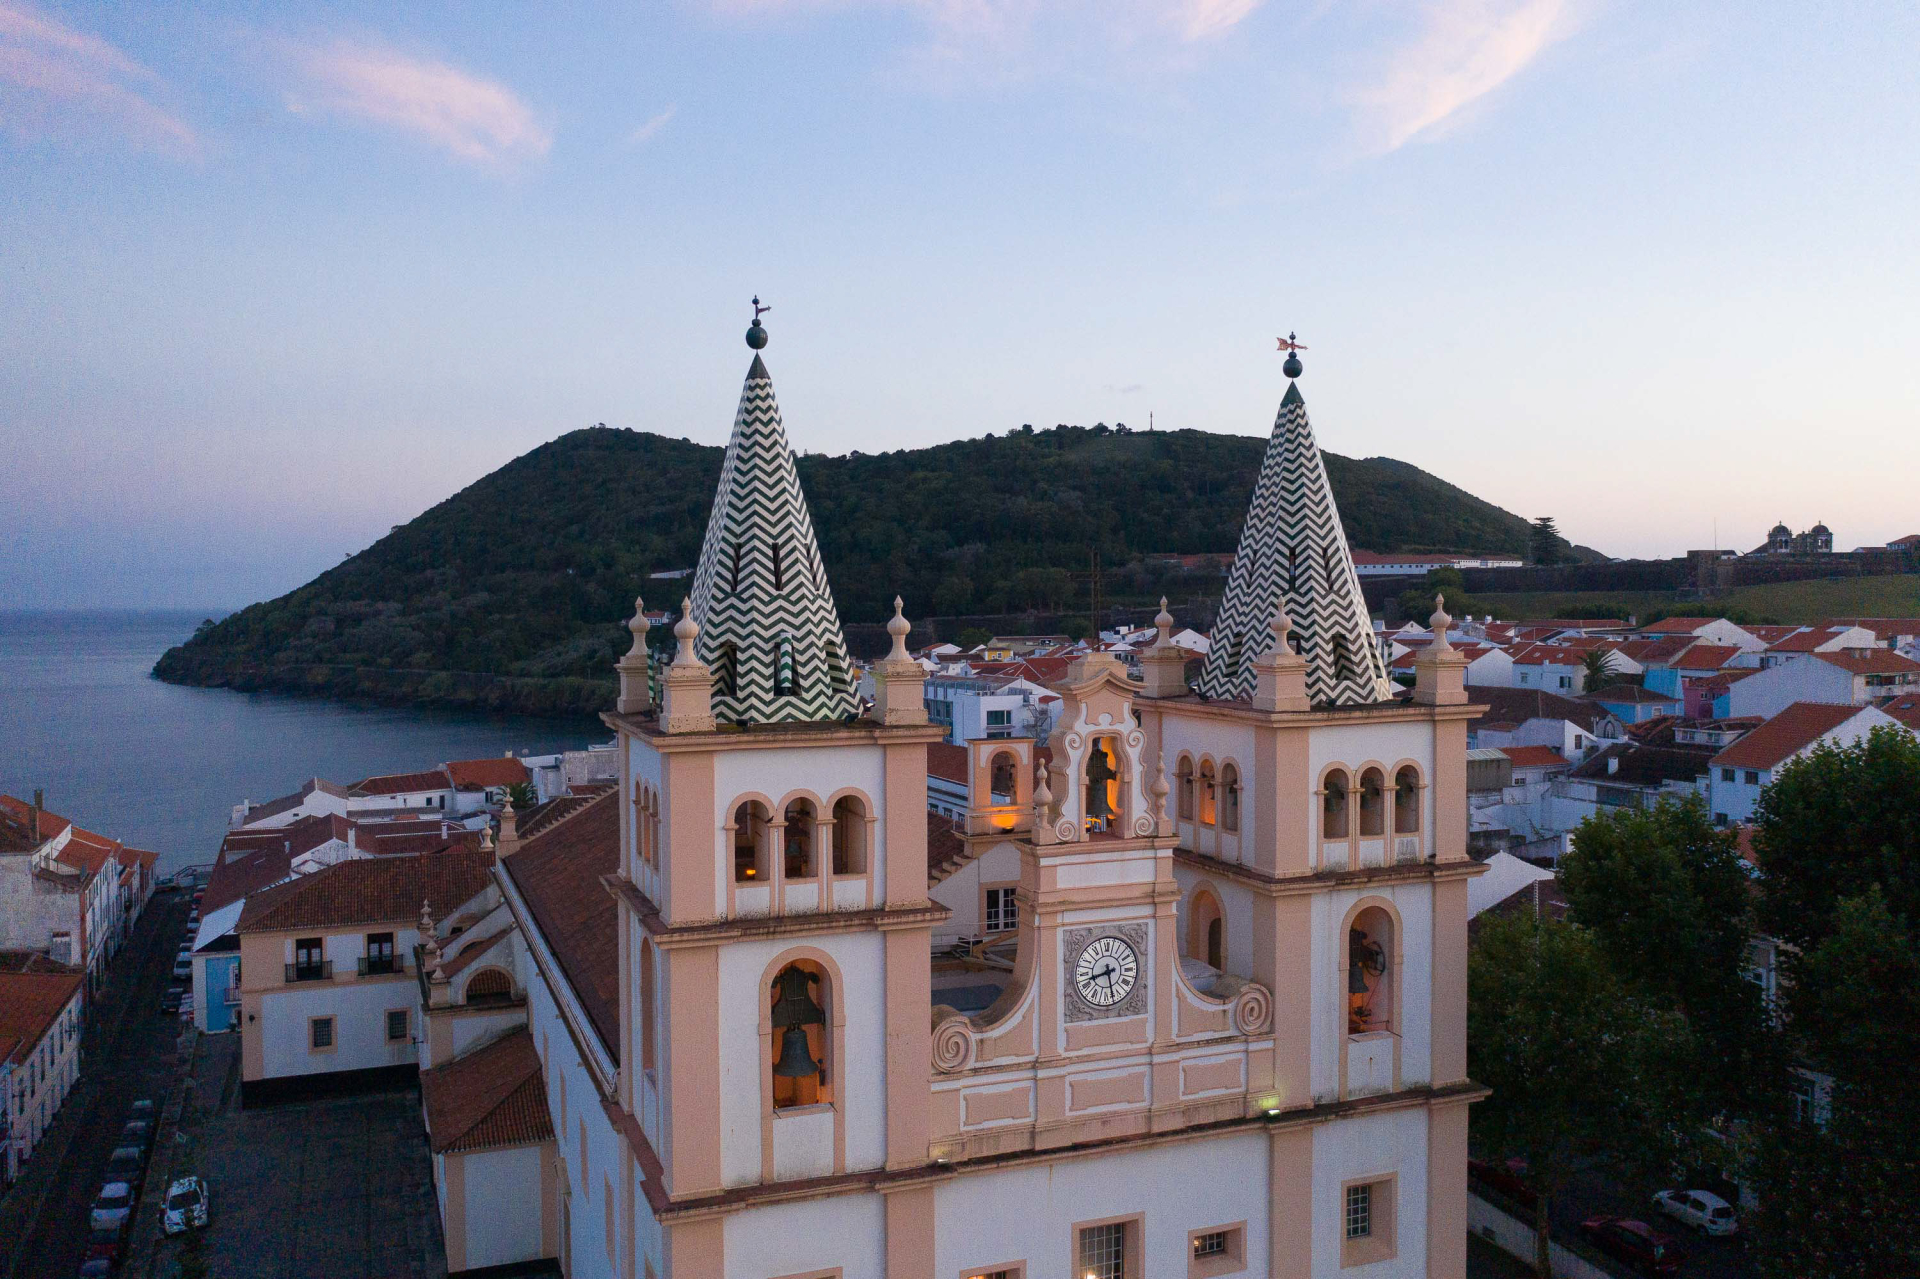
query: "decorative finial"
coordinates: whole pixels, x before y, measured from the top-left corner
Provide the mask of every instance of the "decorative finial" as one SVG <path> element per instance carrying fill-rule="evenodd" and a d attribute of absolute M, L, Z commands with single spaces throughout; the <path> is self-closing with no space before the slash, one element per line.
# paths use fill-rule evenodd
<path fill-rule="evenodd" d="M 1153 805 L 1153 814 L 1157 823 L 1164 823 L 1167 819 L 1167 798 L 1169 794 L 1169 787 L 1166 777 L 1165 760 L 1162 756 L 1157 762 L 1156 775 L 1150 791 Z"/>
<path fill-rule="evenodd" d="M 1047 771 L 1044 764 L 1036 759 L 1036 783 L 1033 794 L 1033 801 L 1038 818 L 1043 822 L 1047 820 L 1054 802 L 1054 797 L 1047 783 Z"/>
<path fill-rule="evenodd" d="M 1290 353 L 1283 366 L 1283 373 L 1291 379 L 1297 379 L 1303 373 L 1303 366 L 1297 355 L 1292 353 L 1308 349 L 1295 341 L 1297 334 L 1290 332 L 1287 338 L 1278 340 L 1278 349 Z"/>
<path fill-rule="evenodd" d="M 1168 609 L 1168 599 L 1163 595 L 1159 601 L 1159 610 L 1154 619 L 1154 623 L 1158 632 L 1157 643 L 1164 646 L 1171 643 L 1171 630 L 1174 620 Z"/>
<path fill-rule="evenodd" d="M 1289 640 L 1292 630 L 1291 620 L 1283 597 L 1278 603 L 1274 616 L 1270 619 L 1269 628 L 1274 640 L 1270 653 L 1277 655 L 1286 655 L 1292 651 Z"/>
<path fill-rule="evenodd" d="M 674 661 L 674 665 L 690 665 L 697 661 L 694 652 L 694 643 L 699 633 L 698 624 L 693 620 L 690 596 L 683 596 L 682 614 L 674 629 L 674 635 L 680 644 Z"/>
<path fill-rule="evenodd" d="M 1453 619 L 1444 611 L 1444 593 L 1436 593 L 1436 611 L 1430 616 L 1429 627 L 1436 637 L 1433 646 L 1436 650 L 1451 649 L 1447 634 Z"/>
<path fill-rule="evenodd" d="M 746 335 L 747 346 L 756 351 L 761 350 L 767 345 L 768 339 L 767 333 L 760 323 L 760 315 L 766 311 L 770 310 L 770 306 L 762 306 L 756 294 L 752 300 L 754 314 L 752 323 Z"/>
<path fill-rule="evenodd" d="M 887 659 L 890 662 L 911 660 L 906 648 L 906 639 L 911 629 L 911 625 L 903 615 L 903 600 L 897 594 L 894 601 L 894 615 L 886 625 L 886 630 L 892 638 L 892 647 Z"/>
<path fill-rule="evenodd" d="M 644 658 L 647 653 L 647 636 L 651 625 L 645 614 L 643 600 L 637 596 L 635 602 L 634 615 L 627 625 L 633 636 L 633 646 L 628 655 L 629 657 Z"/>

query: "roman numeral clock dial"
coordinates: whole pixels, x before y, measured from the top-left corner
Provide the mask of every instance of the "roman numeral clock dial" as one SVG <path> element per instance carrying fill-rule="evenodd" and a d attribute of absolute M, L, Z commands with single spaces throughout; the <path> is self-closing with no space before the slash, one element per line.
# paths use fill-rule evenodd
<path fill-rule="evenodd" d="M 1084 1002 L 1098 1008 L 1109 1008 L 1121 1002 L 1132 992 L 1137 980 L 1139 967 L 1136 952 L 1130 944 L 1116 937 L 1107 936 L 1094 939 L 1083 948 L 1075 967 L 1075 985 Z"/>

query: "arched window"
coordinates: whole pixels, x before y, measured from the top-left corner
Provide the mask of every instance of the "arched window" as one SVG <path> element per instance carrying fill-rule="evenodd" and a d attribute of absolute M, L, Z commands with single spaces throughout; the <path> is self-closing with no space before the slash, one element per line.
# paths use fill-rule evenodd
<path fill-rule="evenodd" d="M 770 812 L 765 805 L 757 801 L 749 801 L 738 806 L 734 816 L 734 877 L 736 883 L 769 882 L 771 869 L 768 856 Z"/>
<path fill-rule="evenodd" d="M 1194 814 L 1194 788 L 1193 765 L 1189 757 L 1182 755 L 1177 763 L 1177 814 L 1180 819 L 1191 820 Z"/>
<path fill-rule="evenodd" d="M 470 977 L 465 992 L 465 1002 L 470 1005 L 494 1004 L 512 1002 L 512 984 L 509 975 L 500 969 L 488 967 Z"/>
<path fill-rule="evenodd" d="M 1417 769 L 1410 764 L 1399 769 L 1396 775 L 1394 798 L 1394 827 L 1397 834 L 1418 833 L 1421 823 L 1420 798 L 1421 789 Z"/>
<path fill-rule="evenodd" d="M 1327 840 L 1348 838 L 1349 833 L 1349 800 L 1348 777 L 1343 771 L 1335 770 L 1327 774 L 1324 783 L 1322 822 L 1322 838 Z"/>
<path fill-rule="evenodd" d="M 1201 825 L 1210 826 L 1216 825 L 1217 815 L 1217 788 L 1213 760 L 1203 758 L 1199 767 L 1198 788 L 1198 819 Z"/>
<path fill-rule="evenodd" d="M 1089 749 L 1085 773 L 1085 802 L 1083 810 L 1090 830 L 1107 831 L 1119 816 L 1119 776 L 1114 738 L 1100 737 L 1093 740 Z"/>
<path fill-rule="evenodd" d="M 1347 951 L 1348 1030 L 1351 1035 L 1394 1029 L 1393 950 L 1395 943 L 1391 915 L 1377 906 L 1362 910 L 1350 924 Z"/>
<path fill-rule="evenodd" d="M 1384 777 L 1378 770 L 1370 769 L 1363 774 L 1360 785 L 1360 833 L 1361 837 L 1380 836 L 1385 833 L 1385 808 Z"/>
<path fill-rule="evenodd" d="M 1224 971 L 1224 924 L 1220 902 L 1213 892 L 1203 887 L 1194 893 L 1189 912 L 1187 950 L 1189 957 L 1205 963 L 1217 970 Z"/>
<path fill-rule="evenodd" d="M 811 879 L 816 873 L 817 818 L 814 804 L 801 798 L 790 803 L 784 812 L 784 875 L 789 880 Z"/>
<path fill-rule="evenodd" d="M 867 814 L 865 806 L 859 799 L 849 796 L 836 801 L 832 809 L 833 832 L 833 873 L 837 875 L 865 874 L 867 869 Z"/>
<path fill-rule="evenodd" d="M 1016 792 L 1016 758 L 1011 752 L 1001 751 L 994 756 L 989 767 L 990 803 L 1012 803 Z"/>
<path fill-rule="evenodd" d="M 1240 782 L 1237 766 L 1228 762 L 1222 766 L 1220 785 L 1221 795 L 1220 818 L 1220 829 L 1231 832 L 1237 832 L 1239 828 L 1240 806 Z"/>
<path fill-rule="evenodd" d="M 831 1102 L 830 1063 L 828 1059 L 831 990 L 823 972 L 810 961 L 798 961 L 783 968 L 773 981 L 769 990 L 771 1031 L 766 1049 L 771 1070 L 773 1106 L 777 1109 Z"/>

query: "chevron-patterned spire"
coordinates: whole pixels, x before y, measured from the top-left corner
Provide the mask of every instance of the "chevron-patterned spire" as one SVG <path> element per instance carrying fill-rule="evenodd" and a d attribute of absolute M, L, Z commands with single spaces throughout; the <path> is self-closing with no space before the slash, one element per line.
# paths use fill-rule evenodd
<path fill-rule="evenodd" d="M 713 672 L 713 714 L 719 722 L 744 724 L 836 720 L 857 714 L 858 706 L 846 645 L 769 375 L 757 353 L 747 374 L 694 580 L 690 611 L 698 625 L 697 655 Z"/>
<path fill-rule="evenodd" d="M 1323 463 L 1297 383 L 1290 383 L 1278 412 L 1198 685 L 1210 699 L 1250 698 L 1256 685 L 1255 661 L 1272 643 L 1267 627 L 1283 604 L 1291 618 L 1293 636 L 1306 662 L 1307 694 L 1314 705 L 1358 705 L 1387 699 L 1391 693 Z"/>

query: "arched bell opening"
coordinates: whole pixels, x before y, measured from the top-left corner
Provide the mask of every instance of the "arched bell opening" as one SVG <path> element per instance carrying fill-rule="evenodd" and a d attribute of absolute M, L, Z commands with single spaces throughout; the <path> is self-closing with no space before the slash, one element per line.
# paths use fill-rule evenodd
<path fill-rule="evenodd" d="M 818 828 L 817 812 L 811 800 L 799 799 L 789 803 L 783 813 L 783 874 L 788 881 L 811 879 L 817 874 Z"/>
<path fill-rule="evenodd" d="M 832 810 L 833 844 L 833 874 L 838 875 L 856 875 L 866 873 L 868 864 L 868 816 L 865 804 L 858 798 L 846 796 L 835 801 Z"/>
<path fill-rule="evenodd" d="M 1351 920 L 1347 942 L 1346 984 L 1349 1035 L 1394 1030 L 1394 949 L 1396 942 L 1392 917 L 1386 910 L 1374 905 L 1361 911 Z"/>
<path fill-rule="evenodd" d="M 766 1046 L 772 1082 L 772 1103 L 775 1110 L 832 1102 L 829 1025 L 833 994 L 827 974 L 814 962 L 800 959 L 782 968 L 769 986 L 770 1032 Z"/>
<path fill-rule="evenodd" d="M 1094 833 L 1116 832 L 1125 829 L 1121 807 L 1121 770 L 1117 739 L 1109 736 L 1093 738 L 1088 751 L 1084 774 L 1084 811 L 1087 831 Z"/>
<path fill-rule="evenodd" d="M 737 884 L 768 883 L 771 879 L 770 847 L 771 837 L 771 812 L 765 804 L 755 800 L 740 804 L 735 811 L 733 823 L 734 878 Z"/>

